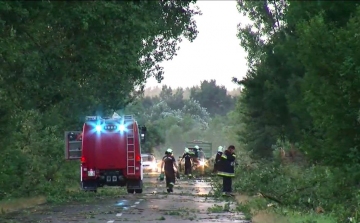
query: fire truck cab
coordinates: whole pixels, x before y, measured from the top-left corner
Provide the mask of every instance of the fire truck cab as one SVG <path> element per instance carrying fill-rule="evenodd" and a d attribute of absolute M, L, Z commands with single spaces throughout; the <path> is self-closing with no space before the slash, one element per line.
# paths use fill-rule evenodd
<path fill-rule="evenodd" d="M 65 131 L 65 156 L 67 160 L 80 160 L 81 164 L 80 166 L 81 186 L 83 190 L 96 192 L 98 187 L 109 186 L 114 186 L 127 187 L 128 193 L 142 193 L 143 187 L 143 170 L 141 162 L 141 144 L 145 142 L 146 134 L 146 126 L 140 127 L 132 115 L 126 115 L 122 116 L 115 116 L 111 118 L 104 118 L 97 116 L 87 116 L 82 131 Z"/>

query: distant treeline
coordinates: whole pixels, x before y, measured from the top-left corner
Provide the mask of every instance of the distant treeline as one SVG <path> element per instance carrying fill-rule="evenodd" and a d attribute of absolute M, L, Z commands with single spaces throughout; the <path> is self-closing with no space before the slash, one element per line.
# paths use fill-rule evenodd
<path fill-rule="evenodd" d="M 159 96 L 162 90 L 162 88 L 161 86 L 158 86 L 154 87 L 149 87 L 145 89 L 145 96 L 153 97 L 155 96 Z M 240 88 L 235 88 L 231 90 L 227 90 L 227 94 L 233 96 L 239 96 L 241 88 L 239 87 Z M 183 94 L 184 99 L 188 99 L 190 97 L 190 93 L 191 89 L 190 87 L 185 87 L 187 88 L 182 88 L 184 93 Z M 194 86 L 195 88 L 199 88 L 199 86 Z M 175 88 L 174 90 L 176 90 Z"/>

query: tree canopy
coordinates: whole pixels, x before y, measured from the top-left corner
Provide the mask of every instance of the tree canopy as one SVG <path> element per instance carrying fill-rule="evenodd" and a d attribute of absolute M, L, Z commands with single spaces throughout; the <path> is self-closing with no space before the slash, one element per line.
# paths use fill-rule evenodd
<path fill-rule="evenodd" d="M 248 71 L 244 80 L 234 79 L 243 89 L 235 109 L 233 117 L 240 127 L 236 128 L 239 141 L 247 153 L 242 154 L 244 163 L 239 171 L 240 180 L 235 183 L 241 193 L 259 193 L 269 200 L 277 202 L 281 206 L 306 212 L 323 208 L 339 222 L 351 221 L 358 222 L 359 199 L 358 192 L 358 184 L 360 179 L 359 162 L 359 104 L 359 47 L 358 28 L 360 24 L 360 4 L 355 1 L 308 1 L 260 1 L 238 0 L 238 11 L 252 20 L 250 25 L 239 24 L 238 35 L 241 44 L 247 52 Z M 302 161 L 296 161 L 295 157 L 300 157 Z"/>
<path fill-rule="evenodd" d="M 193 16 L 201 14 L 192 4 L 196 1 L 92 1 L 81 2 L 41 1 L 36 2 L 14 1 L 0 1 L 0 27 L 2 31 L 0 35 L 0 59 L 2 63 L 0 75 L 0 121 L 2 137 L 0 139 L 2 156 L 0 158 L 2 165 L 0 172 L 0 199 L 7 196 L 42 193 L 55 190 L 60 191 L 72 180 L 77 181 L 78 177 L 75 170 L 77 163 L 63 163 L 63 131 L 80 129 L 85 115 L 103 114 L 123 108 L 140 95 L 147 78 L 154 77 L 160 82 L 163 77 L 163 69 L 159 66 L 159 62 L 172 59 L 183 37 L 191 41 L 197 37 L 197 31 Z M 14 175 L 18 176 L 14 182 Z"/>
<path fill-rule="evenodd" d="M 312 160 L 333 165 L 342 165 L 346 163 L 356 161 L 348 155 L 358 153 L 359 109 L 359 94 L 357 68 L 358 60 L 357 51 L 358 47 L 357 34 L 357 27 L 359 23 L 360 9 L 357 2 L 328 2 L 316 1 L 307 3 L 282 1 L 270 2 L 246 1 L 238 1 L 238 9 L 252 20 L 254 24 L 246 26 L 240 25 L 238 35 L 242 45 L 248 52 L 249 72 L 244 80 L 237 80 L 244 88 L 239 111 L 244 114 L 241 120 L 246 126 L 243 134 L 243 142 L 249 150 L 253 150 L 258 156 L 269 157 L 272 151 L 271 147 L 279 139 L 298 145 Z"/>
<path fill-rule="evenodd" d="M 148 96 L 143 96 L 133 103 L 129 104 L 124 110 L 119 112 L 135 114 L 140 124 L 146 124 L 152 137 L 145 145 L 143 149 L 148 152 L 163 153 L 164 148 L 172 147 L 176 155 L 182 155 L 186 141 L 201 140 L 213 143 L 213 147 L 221 146 L 232 144 L 236 141 L 230 133 L 234 124 L 231 120 L 233 120 L 230 110 L 235 104 L 237 97 L 229 96 L 226 89 L 222 86 L 217 85 L 215 81 L 208 82 L 203 80 L 199 86 L 195 86 L 190 89 L 196 91 L 203 101 L 210 102 L 210 99 L 215 96 L 218 100 L 214 99 L 217 102 L 223 105 L 229 103 L 227 107 L 223 106 L 218 110 L 219 114 L 215 113 L 211 114 L 208 109 L 215 108 L 216 105 L 209 103 L 204 105 L 198 100 L 192 97 L 186 99 L 184 96 L 186 89 L 181 88 L 173 89 L 171 87 L 164 85 L 158 95 Z M 210 86 L 208 90 L 201 91 L 202 86 L 208 84 Z M 217 92 L 222 92 L 218 96 Z"/>
<path fill-rule="evenodd" d="M 229 111 L 233 109 L 235 104 L 234 97 L 228 95 L 227 90 L 224 86 L 219 86 L 216 84 L 216 80 L 212 80 L 208 81 L 205 80 L 201 82 L 200 87 L 195 87 L 191 88 L 190 93 L 190 97 L 198 101 L 203 107 L 207 108 L 208 112 L 212 115 L 226 115 Z"/>

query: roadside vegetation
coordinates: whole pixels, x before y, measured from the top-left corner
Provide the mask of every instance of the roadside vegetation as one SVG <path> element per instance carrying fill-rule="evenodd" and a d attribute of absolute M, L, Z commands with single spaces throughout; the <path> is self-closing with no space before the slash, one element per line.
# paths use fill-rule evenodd
<path fill-rule="evenodd" d="M 10 204 L 12 199 L 38 196 L 54 202 L 72 199 L 77 196 L 73 189 L 79 186 L 79 162 L 64 162 L 64 130 L 80 130 L 86 115 L 107 115 L 116 110 L 123 108 L 140 95 L 147 78 L 152 77 L 160 81 L 164 77 L 159 62 L 170 59 L 175 55 L 180 41 L 185 37 L 191 41 L 197 37 L 197 31 L 194 16 L 200 14 L 199 10 L 191 6 L 192 2 L 166 1 L 156 2 L 112 2 L 104 1 L 72 2 L 46 1 L 33 2 L 17 1 L 0 1 L 0 27 L 2 31 L 0 37 L 1 60 L 0 75 L 0 154 L 0 203 Z M 80 196 L 96 196 L 83 194 Z"/>
<path fill-rule="evenodd" d="M 145 80 L 150 77 L 157 78 L 160 82 L 163 77 L 163 69 L 157 65 L 161 61 L 170 59 L 175 55 L 178 43 L 184 38 L 191 40 L 196 38 L 197 32 L 193 17 L 200 14 L 198 9 L 190 7 L 191 3 L 174 1 L 170 4 L 150 2 L 138 3 L 93 2 L 71 3 L 52 1 L 33 3 L 14 1 L 0 1 L 1 23 L 2 33 L 0 37 L 2 65 L 0 79 L 0 103 L 1 149 L 0 164 L 0 211 L 4 212 L 46 202 L 85 201 L 108 195 L 121 194 L 123 190 L 117 191 L 101 191 L 97 194 L 81 192 L 79 188 L 79 161 L 64 161 L 64 130 L 81 130 L 85 115 L 110 115 L 114 112 L 134 114 L 140 123 L 148 126 L 148 140 L 143 151 L 162 155 L 165 147 L 173 147 L 177 156 L 183 153 L 183 141 L 198 139 L 211 141 L 215 144 L 227 144 L 224 140 L 230 125 L 223 117 L 235 106 L 236 96 L 228 96 L 225 88 L 217 85 L 215 81 L 205 81 L 191 89 L 171 89 L 165 85 L 156 97 L 143 96 Z M 182 93 L 188 90 L 188 95 Z"/>
<path fill-rule="evenodd" d="M 241 44 L 248 53 L 249 70 L 245 79 L 236 81 L 244 87 L 235 110 L 237 115 L 239 142 L 243 151 L 239 154 L 240 166 L 237 171 L 238 179 L 234 184 L 238 193 L 250 195 L 254 210 L 268 210 L 292 217 L 290 222 L 360 222 L 360 197 L 359 132 L 360 128 L 359 117 L 360 80 L 359 71 L 359 53 L 358 28 L 360 24 L 360 8 L 358 2 L 335 1 L 331 2 L 321 1 L 303 2 L 275 1 L 261 2 L 244 0 L 238 2 L 239 12 L 247 15 L 254 23 L 250 26 L 240 26 L 238 34 Z"/>

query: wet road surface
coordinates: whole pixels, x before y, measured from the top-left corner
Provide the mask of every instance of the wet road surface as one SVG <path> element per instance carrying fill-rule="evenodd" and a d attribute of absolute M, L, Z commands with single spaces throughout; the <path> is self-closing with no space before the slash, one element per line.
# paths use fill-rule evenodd
<path fill-rule="evenodd" d="M 0 221 L 6 223 L 15 223 L 19 222 L 26 223 L 104 223 L 131 222 L 138 222 L 142 223 L 151 222 L 157 223 L 157 222 L 186 223 L 195 221 L 200 223 L 227 222 L 244 223 L 248 222 L 242 214 L 235 211 L 235 203 L 230 201 L 220 201 L 208 196 L 207 196 L 212 189 L 209 179 L 178 180 L 174 189 L 174 193 L 170 194 L 166 193 L 165 182 L 160 182 L 155 178 L 159 175 L 148 175 L 144 177 L 145 188 L 143 194 L 133 194 L 119 195 L 114 198 L 109 198 L 99 199 L 95 202 L 83 204 L 70 204 L 52 207 L 44 205 L 31 210 L 25 210 L 9 218 Z"/>

